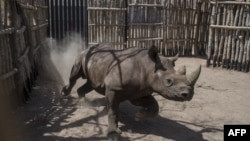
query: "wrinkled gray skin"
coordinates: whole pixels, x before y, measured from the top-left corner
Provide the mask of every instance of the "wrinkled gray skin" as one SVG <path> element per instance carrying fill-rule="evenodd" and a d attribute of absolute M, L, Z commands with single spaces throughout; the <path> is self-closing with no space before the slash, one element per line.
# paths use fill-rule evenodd
<path fill-rule="evenodd" d="M 182 101 L 188 101 L 192 99 L 194 92 L 194 85 L 199 76 L 201 69 L 200 65 L 192 74 L 186 76 L 186 70 L 184 66 L 178 71 L 174 71 L 174 63 L 178 57 L 168 58 L 158 55 L 156 47 L 153 46 L 149 49 L 133 48 L 129 48 L 122 50 L 113 50 L 111 44 L 99 44 L 91 47 L 83 51 L 77 58 L 73 66 L 69 80 L 69 84 L 63 87 L 62 92 L 63 95 L 69 95 L 72 88 L 78 78 L 82 77 L 83 79 L 87 79 L 86 83 L 77 90 L 79 97 L 84 97 L 86 93 L 95 90 L 106 97 L 108 112 L 108 118 L 109 126 L 107 131 L 108 135 L 112 133 L 121 133 L 118 127 L 119 107 L 120 102 L 128 100 L 133 104 L 137 106 L 141 106 L 142 108 L 135 116 L 135 120 L 141 120 L 156 116 L 159 111 L 158 103 L 152 95 L 153 92 L 157 93 L 169 100 Z"/>

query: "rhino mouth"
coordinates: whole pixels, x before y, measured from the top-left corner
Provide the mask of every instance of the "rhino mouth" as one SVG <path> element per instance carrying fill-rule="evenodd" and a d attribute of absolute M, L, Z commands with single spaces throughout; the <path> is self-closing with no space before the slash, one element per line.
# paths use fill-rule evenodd
<path fill-rule="evenodd" d="M 168 100 L 181 102 L 188 101 L 184 98 L 178 97 L 167 97 L 165 96 L 164 98 L 168 99 Z"/>
<path fill-rule="evenodd" d="M 165 96 L 164 97 L 169 100 L 181 102 L 187 101 L 191 101 L 192 97 L 185 94 L 183 96 L 183 93 L 180 93 L 180 95 L 171 97 Z"/>
<path fill-rule="evenodd" d="M 169 100 L 178 101 L 179 102 L 190 101 L 192 99 L 189 99 L 181 97 L 171 97 L 173 98 L 169 98 Z"/>

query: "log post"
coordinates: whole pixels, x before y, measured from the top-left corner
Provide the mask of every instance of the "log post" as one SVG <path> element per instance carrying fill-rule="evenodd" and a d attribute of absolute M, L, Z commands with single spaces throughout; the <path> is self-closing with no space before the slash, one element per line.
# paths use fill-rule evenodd
<path fill-rule="evenodd" d="M 32 31 L 32 26 L 28 19 L 26 15 L 23 7 L 22 4 L 18 3 L 17 6 L 20 15 L 23 23 L 27 28 L 27 40 L 28 44 L 30 47 L 30 51 L 28 57 L 29 55 L 29 60 L 31 64 L 31 68 L 32 72 L 31 73 L 33 74 L 33 72 L 35 69 L 35 62 L 33 53 L 35 49 L 36 45 L 36 43 L 33 36 Z M 33 83 L 34 79 L 33 75 L 32 74 L 31 76 L 31 80 Z"/>
<path fill-rule="evenodd" d="M 12 40 L 11 44 L 12 48 L 13 64 L 14 68 L 15 66 L 19 71 L 15 76 L 16 90 L 17 96 L 16 94 L 17 100 L 16 98 L 18 105 L 20 105 L 26 102 L 24 90 L 23 78 L 22 73 L 24 73 L 20 71 L 24 70 L 22 68 L 22 64 L 18 62 L 17 58 L 19 57 L 19 49 L 18 34 L 17 32 L 13 32 L 11 36 L 11 40 Z M 17 5 L 16 1 L 12 0 L 14 1 L 9 1 L 11 2 L 10 6 L 11 10 L 11 21 L 12 21 L 11 25 L 16 29 L 18 29 L 19 25 L 18 23 L 20 22 L 18 18 L 16 6 Z"/>
<path fill-rule="evenodd" d="M 200 26 L 202 19 L 201 21 L 202 17 L 201 9 L 202 1 L 200 0 L 197 1 L 197 7 L 196 5 L 197 9 L 196 7 L 197 18 L 197 22 L 195 34 L 194 49 L 194 55 L 197 56 L 199 55 L 198 48 L 199 50 L 198 42 L 199 38 Z"/>
<path fill-rule="evenodd" d="M 212 50 L 213 42 L 214 31 L 212 27 L 210 27 L 209 30 L 209 38 L 208 47 L 208 51 L 207 64 L 206 62 L 208 68 L 210 66 L 210 62 L 212 54 Z M 216 14 L 215 16 L 216 10 L 216 8 L 213 4 L 212 9 L 212 11 L 210 20 L 210 24 L 214 25 L 215 23 Z"/>

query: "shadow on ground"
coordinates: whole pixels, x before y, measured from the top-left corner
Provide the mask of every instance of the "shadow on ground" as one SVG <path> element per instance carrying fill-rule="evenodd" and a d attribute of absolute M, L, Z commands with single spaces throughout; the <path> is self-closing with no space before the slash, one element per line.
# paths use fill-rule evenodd
<path fill-rule="evenodd" d="M 83 115 L 82 119 L 78 120 L 66 125 L 60 124 L 63 122 L 67 122 L 67 120 L 76 114 L 77 110 L 77 105 L 78 99 L 72 97 L 67 99 L 63 98 L 59 95 L 59 88 L 55 87 L 57 85 L 52 82 L 47 82 L 40 78 L 37 83 L 41 88 L 37 90 L 34 90 L 31 102 L 27 104 L 26 108 L 26 112 L 28 112 L 26 120 L 26 125 L 28 128 L 28 135 L 30 140 L 43 141 L 82 141 L 109 140 L 105 136 L 105 131 L 102 131 L 101 125 L 107 126 L 107 123 L 99 123 L 98 118 L 106 117 L 107 112 L 105 107 L 100 111 L 96 110 L 96 114 L 92 115 Z M 145 121 L 136 122 L 133 116 L 136 112 L 137 108 L 127 102 L 123 102 L 120 107 L 121 111 L 121 129 L 123 132 L 122 137 L 118 140 L 146 140 L 148 135 L 159 136 L 163 138 L 178 141 L 185 141 L 189 140 L 202 141 L 206 141 L 202 135 L 202 131 L 207 132 L 213 132 L 213 129 L 206 129 L 205 127 L 199 132 L 194 131 L 180 123 L 182 121 L 176 121 L 164 118 L 165 117 L 158 116 L 155 118 Z M 77 137 L 68 135 L 53 135 L 53 133 L 58 132 L 69 129 L 81 127 L 82 125 L 87 123 L 91 123 L 96 128 L 100 128 L 99 132 L 89 137 L 85 137 L 82 134 L 81 137 Z M 100 105 L 92 104 L 92 106 L 102 106 Z M 99 103 L 101 102 L 92 101 L 92 103 Z M 102 101 L 105 99 L 97 99 Z M 48 86 L 41 86 L 45 84 Z"/>

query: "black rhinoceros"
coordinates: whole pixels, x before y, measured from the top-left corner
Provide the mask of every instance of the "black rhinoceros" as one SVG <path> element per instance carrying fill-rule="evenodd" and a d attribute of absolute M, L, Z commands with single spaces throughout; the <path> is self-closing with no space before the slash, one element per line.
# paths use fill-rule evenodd
<path fill-rule="evenodd" d="M 158 55 L 155 45 L 148 49 L 136 48 L 128 48 L 121 50 L 114 50 L 110 44 L 97 44 L 81 52 L 77 58 L 72 68 L 69 80 L 69 84 L 63 87 L 62 92 L 63 95 L 69 95 L 77 79 L 81 77 L 87 80 L 85 84 L 78 89 L 77 92 L 80 97 L 84 97 L 86 93 L 95 90 L 101 94 L 105 95 L 108 111 L 108 121 L 109 125 L 107 133 L 121 133 L 118 127 L 119 105 L 122 101 L 128 100 L 134 105 L 143 107 L 135 116 L 136 121 L 156 116 L 158 114 L 159 108 L 158 103 L 152 95 L 155 92 L 167 99 L 178 101 L 187 101 L 191 100 L 194 94 L 194 85 L 200 75 L 201 69 L 200 65 L 195 71 L 188 75 L 186 75 L 185 65 L 177 71 L 174 70 L 174 63 L 177 59 L 177 56 L 170 58 Z"/>

